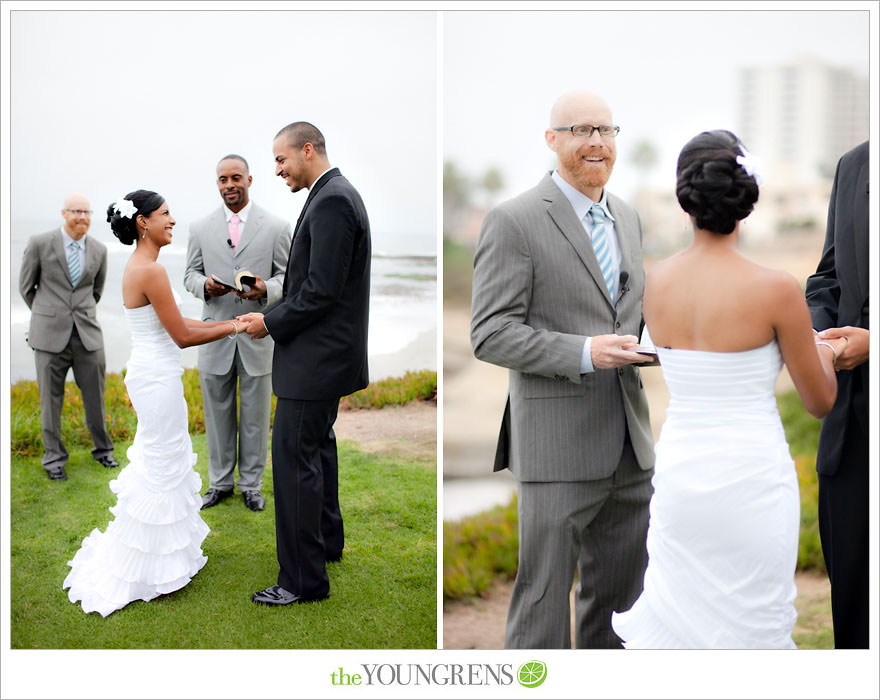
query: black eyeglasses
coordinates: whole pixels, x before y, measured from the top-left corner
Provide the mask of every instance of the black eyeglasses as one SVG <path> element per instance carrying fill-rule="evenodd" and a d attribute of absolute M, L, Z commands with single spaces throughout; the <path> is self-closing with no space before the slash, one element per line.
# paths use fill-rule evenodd
<path fill-rule="evenodd" d="M 70 209 L 68 208 L 64 210 L 77 216 L 78 215 L 89 216 L 93 213 L 93 210 L 75 209 Z"/>
<path fill-rule="evenodd" d="M 618 133 L 621 127 L 613 125 L 601 125 L 578 124 L 567 127 L 553 127 L 552 131 L 570 131 L 574 136 L 582 138 L 590 138 L 594 132 L 598 131 L 601 137 L 606 138 L 614 138 Z"/>

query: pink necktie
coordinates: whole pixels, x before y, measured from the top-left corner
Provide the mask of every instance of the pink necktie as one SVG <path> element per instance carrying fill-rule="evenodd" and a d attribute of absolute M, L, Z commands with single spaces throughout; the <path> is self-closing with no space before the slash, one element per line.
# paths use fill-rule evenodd
<path fill-rule="evenodd" d="M 237 214 L 233 214 L 229 222 L 228 228 L 231 242 L 236 250 L 241 236 L 239 223 L 241 218 Z"/>

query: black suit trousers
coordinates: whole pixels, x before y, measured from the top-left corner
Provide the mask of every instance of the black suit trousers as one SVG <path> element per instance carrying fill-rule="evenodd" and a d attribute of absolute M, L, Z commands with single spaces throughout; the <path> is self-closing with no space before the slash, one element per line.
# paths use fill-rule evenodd
<path fill-rule="evenodd" d="M 868 459 L 869 439 L 858 421 L 850 420 L 837 471 L 832 475 L 819 474 L 819 522 L 822 547 L 831 585 L 831 597 L 835 648 L 867 649 L 869 632 L 869 490 Z"/>
<path fill-rule="evenodd" d="M 343 523 L 338 501 L 338 459 L 333 425 L 337 415 L 339 399 L 311 401 L 278 398 L 276 408 L 272 436 L 272 454 L 277 553 L 280 569 L 277 583 L 288 591 L 308 597 L 319 597 L 329 593 L 329 580 L 324 561 L 340 557 L 344 544 Z"/>

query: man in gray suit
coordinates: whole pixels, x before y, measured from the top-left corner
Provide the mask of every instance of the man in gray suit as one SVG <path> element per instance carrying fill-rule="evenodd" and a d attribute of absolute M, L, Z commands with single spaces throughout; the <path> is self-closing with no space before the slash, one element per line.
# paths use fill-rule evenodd
<path fill-rule="evenodd" d="M 249 188 L 253 180 L 244 157 L 230 153 L 217 164 L 217 182 L 223 205 L 190 227 L 184 284 L 193 295 L 204 301 L 202 317 L 206 321 L 230 320 L 248 312 L 259 311 L 280 298 L 291 240 L 290 225 L 249 200 Z M 273 343 L 271 339 L 255 341 L 244 333 L 199 347 L 198 366 L 203 396 L 209 455 L 209 487 L 203 498 L 202 509 L 212 507 L 233 493 L 236 460 L 239 468 L 238 486 L 249 509 L 260 512 L 266 506 L 260 490 L 268 449 Z M 216 281 L 212 275 L 233 286 L 237 273 L 252 272 L 256 280 L 243 291 L 229 289 Z M 235 408 L 238 388 L 240 419 Z"/>
<path fill-rule="evenodd" d="M 475 252 L 471 336 L 475 357 L 510 369 L 509 392 L 494 469 L 510 468 L 518 479 L 519 567 L 509 609 L 505 644 L 506 648 L 567 648 L 571 647 L 569 594 L 577 570 L 575 641 L 578 648 L 614 648 L 622 645 L 610 626 L 611 611 L 628 609 L 641 592 L 647 559 L 646 538 L 654 456 L 648 408 L 637 364 L 646 358 L 625 348 L 636 343 L 642 320 L 641 303 L 644 282 L 640 222 L 635 211 L 605 189 L 616 157 L 616 128 L 608 104 L 592 93 L 575 92 L 562 95 L 552 108 L 545 141 L 557 155 L 557 167 L 530 190 L 488 212 L 483 224 Z"/>
<path fill-rule="evenodd" d="M 114 447 L 106 426 L 104 397 L 105 377 L 105 360 L 102 331 L 96 317 L 96 305 L 102 295 L 107 269 L 107 249 L 101 242 L 86 236 L 91 220 L 90 202 L 82 195 L 72 194 L 66 198 L 61 213 L 65 222 L 60 228 L 31 237 L 24 252 L 19 284 L 21 294 L 32 313 L 27 341 L 34 351 L 40 397 L 43 446 L 42 464 L 51 480 L 67 480 L 65 468 L 69 456 L 61 437 L 61 416 L 63 405 L 65 377 L 72 366 L 75 380 L 82 394 L 86 415 L 86 422 L 94 443 L 93 457 L 105 467 L 118 467 L 113 455 Z"/>

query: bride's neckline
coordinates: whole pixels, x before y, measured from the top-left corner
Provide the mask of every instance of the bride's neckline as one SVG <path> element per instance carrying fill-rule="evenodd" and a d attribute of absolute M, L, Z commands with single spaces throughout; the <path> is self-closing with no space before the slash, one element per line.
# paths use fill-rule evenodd
<path fill-rule="evenodd" d="M 133 311 L 150 307 L 152 306 L 151 302 L 141 306 L 135 307 L 128 307 L 123 304 L 123 308 L 128 311 Z"/>

